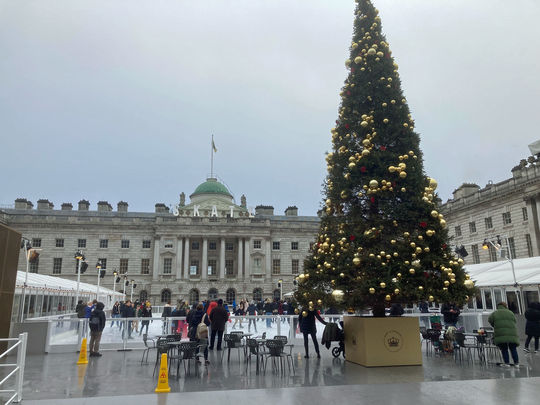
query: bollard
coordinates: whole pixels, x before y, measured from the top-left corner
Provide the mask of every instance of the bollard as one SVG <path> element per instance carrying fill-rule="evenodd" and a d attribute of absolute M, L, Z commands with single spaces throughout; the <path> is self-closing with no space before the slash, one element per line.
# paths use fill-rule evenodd
<path fill-rule="evenodd" d="M 161 356 L 161 360 L 158 378 L 158 382 L 157 386 L 155 390 L 156 393 L 167 393 L 171 391 L 171 389 L 168 383 L 168 369 L 167 354 L 163 353 Z"/>
<path fill-rule="evenodd" d="M 80 353 L 78 362 L 75 364 L 79 365 L 84 364 L 88 364 L 87 351 L 87 339 L 85 338 L 83 338 L 81 345 Z"/>

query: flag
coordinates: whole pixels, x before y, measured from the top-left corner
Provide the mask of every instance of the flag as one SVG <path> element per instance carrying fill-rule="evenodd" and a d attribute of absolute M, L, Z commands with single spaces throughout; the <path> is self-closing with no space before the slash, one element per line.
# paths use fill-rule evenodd
<path fill-rule="evenodd" d="M 217 149 L 213 140 L 212 141 L 212 148 L 215 154 L 216 151 L 217 153 Z"/>

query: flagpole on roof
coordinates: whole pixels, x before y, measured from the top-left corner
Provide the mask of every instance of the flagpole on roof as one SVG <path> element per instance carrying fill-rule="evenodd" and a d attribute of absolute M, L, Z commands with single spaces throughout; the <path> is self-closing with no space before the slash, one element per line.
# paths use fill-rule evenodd
<path fill-rule="evenodd" d="M 209 177 L 213 178 L 213 162 L 214 146 L 213 134 L 212 134 L 211 151 L 211 176 Z"/>

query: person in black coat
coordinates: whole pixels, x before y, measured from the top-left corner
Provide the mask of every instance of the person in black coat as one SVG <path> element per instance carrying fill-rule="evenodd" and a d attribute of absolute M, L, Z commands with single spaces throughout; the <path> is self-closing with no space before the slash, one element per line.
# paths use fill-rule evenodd
<path fill-rule="evenodd" d="M 534 302 L 536 303 L 531 303 L 525 313 L 526 325 L 525 332 L 527 336 L 523 350 L 528 353 L 530 352 L 528 347 L 531 340 L 534 336 L 535 342 L 535 353 L 537 353 L 539 349 L 540 325 L 540 303 Z"/>
<path fill-rule="evenodd" d="M 309 310 L 303 310 L 300 314 L 298 319 L 299 323 L 300 329 L 304 336 L 305 358 L 309 358 L 308 341 L 309 334 L 311 335 L 317 356 L 318 358 L 322 357 L 320 355 L 319 348 L 316 336 L 316 319 L 326 326 L 327 323 L 322 318 L 317 311 L 311 309 Z"/>
<path fill-rule="evenodd" d="M 217 302 L 217 306 L 213 308 L 209 315 L 210 320 L 211 324 L 211 334 L 210 345 L 209 349 L 213 350 L 215 339 L 217 334 L 217 350 L 221 350 L 222 340 L 223 334 L 225 329 L 225 325 L 229 317 L 229 314 L 223 305 L 223 300 L 219 299 Z"/>
<path fill-rule="evenodd" d="M 89 318 L 90 334 L 91 335 L 90 342 L 90 356 L 103 356 L 99 351 L 99 346 L 102 332 L 105 327 L 106 319 L 104 311 L 103 310 L 105 305 L 101 302 L 97 302 L 96 307 Z"/>
<path fill-rule="evenodd" d="M 441 314 L 442 312 L 444 318 L 444 322 L 446 326 L 452 326 L 456 327 L 457 322 L 460 314 L 460 310 L 455 303 L 445 303 L 441 308 Z"/>
<path fill-rule="evenodd" d="M 135 311 L 130 300 L 127 300 L 121 311 L 122 318 L 134 318 L 135 316 Z M 133 339 L 131 335 L 132 333 L 132 321 L 127 321 L 128 339 Z M 124 326 L 122 333 L 122 338 L 124 338 L 126 330 Z"/>
<path fill-rule="evenodd" d="M 150 302 L 146 302 L 148 303 L 142 304 L 141 313 L 141 317 L 144 318 L 152 318 L 152 308 Z M 141 329 L 139 335 L 141 335 L 143 331 L 143 330 L 146 326 L 146 334 L 148 334 L 148 329 L 150 321 L 151 320 L 143 320 L 142 323 Z"/>
<path fill-rule="evenodd" d="M 196 335 L 198 325 L 202 322 L 208 326 L 210 326 L 210 320 L 205 311 L 202 303 L 197 305 L 195 310 L 190 311 L 191 316 L 189 317 L 188 326 L 188 336 L 190 339 L 190 341 L 196 341 L 200 342 L 204 339 L 199 339 Z M 204 353 L 205 363 L 209 365 L 208 356 L 208 345 L 206 345 Z M 209 340 L 206 337 L 205 341 Z"/>

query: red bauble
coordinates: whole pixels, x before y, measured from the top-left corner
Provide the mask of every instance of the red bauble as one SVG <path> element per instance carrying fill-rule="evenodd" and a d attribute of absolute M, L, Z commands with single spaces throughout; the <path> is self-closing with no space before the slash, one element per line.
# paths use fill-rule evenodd
<path fill-rule="evenodd" d="M 375 197 L 371 196 L 373 197 L 370 197 L 370 199 L 371 203 L 375 203 Z"/>
<path fill-rule="evenodd" d="M 353 74 L 355 70 L 355 69 L 356 68 L 352 67 L 350 69 Z"/>
<path fill-rule="evenodd" d="M 349 239 L 351 240 L 349 241 L 353 241 L 357 238 L 353 235 L 350 235 Z"/>
<path fill-rule="evenodd" d="M 367 171 L 366 167 L 365 166 L 361 166 L 360 169 L 361 172 L 364 173 Z"/>
<path fill-rule="evenodd" d="M 427 223 L 423 221 L 421 222 L 420 223 L 420 227 L 425 228 L 427 227 Z"/>
<path fill-rule="evenodd" d="M 349 91 L 348 90 L 346 94 L 349 96 L 351 95 L 351 92 Z"/>
<path fill-rule="evenodd" d="M 429 273 L 428 272 L 424 272 L 424 274 L 425 278 L 429 278 Z"/>
<path fill-rule="evenodd" d="M 349 124 L 345 124 L 345 128 L 348 129 L 349 129 Z"/>
<path fill-rule="evenodd" d="M 447 244 L 443 244 L 442 247 L 444 249 L 448 248 L 447 247 Z"/>
<path fill-rule="evenodd" d="M 387 148 L 384 146 L 380 146 L 380 150 L 382 151 L 386 151 Z"/>

